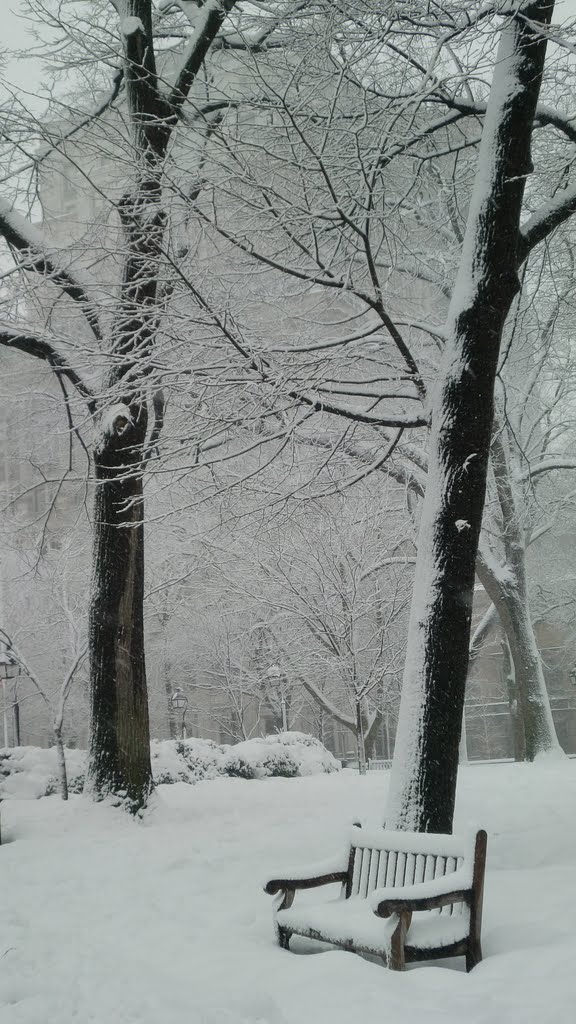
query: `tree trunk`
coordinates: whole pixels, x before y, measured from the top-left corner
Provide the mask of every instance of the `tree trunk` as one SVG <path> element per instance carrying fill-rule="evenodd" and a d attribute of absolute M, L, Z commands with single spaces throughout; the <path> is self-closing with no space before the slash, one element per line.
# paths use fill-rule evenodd
<path fill-rule="evenodd" d="M 168 715 L 169 738 L 176 741 L 177 735 L 177 729 L 172 701 L 172 688 L 171 683 L 172 663 L 170 655 L 170 646 L 168 636 L 168 627 L 169 617 L 167 608 L 160 614 L 159 618 L 162 630 L 163 648 L 163 654 L 162 669 L 164 688 L 166 696 Z M 164 599 L 166 606 L 168 599 L 166 593 Z"/>
<path fill-rule="evenodd" d="M 469 764 L 466 723 L 465 706 L 464 702 L 463 709 L 461 731 L 459 749 L 459 763 L 465 765 Z"/>
<path fill-rule="evenodd" d="M 138 420 L 134 423 L 128 410 L 120 410 L 95 454 L 97 485 L 94 524 L 94 560 L 89 631 L 91 686 L 91 741 L 86 789 L 99 799 L 114 794 L 135 814 L 145 805 L 152 788 L 144 646 L 143 610 L 144 563 L 143 484 L 141 469 L 142 446 L 146 433 L 145 411 L 140 407 Z"/>
<path fill-rule="evenodd" d="M 69 797 L 67 773 L 64 748 L 61 731 L 55 725 L 54 730 L 57 754 L 58 770 L 61 794 L 62 800 L 67 801 Z"/>
<path fill-rule="evenodd" d="M 506 600 L 502 603 L 499 613 L 505 629 L 514 668 L 514 680 L 518 711 L 522 721 L 525 743 L 525 760 L 532 761 L 540 755 L 556 754 L 561 755 L 561 749 L 557 739 L 544 676 L 542 662 L 533 629 L 526 590 L 524 586 L 513 587 L 506 587 Z"/>
<path fill-rule="evenodd" d="M 501 645 L 503 660 L 503 669 L 510 716 L 514 761 L 519 762 L 526 760 L 526 749 L 524 727 L 519 708 L 514 671 L 509 644 L 506 634 L 502 634 Z"/>
<path fill-rule="evenodd" d="M 381 711 L 377 710 L 374 714 L 371 725 L 365 722 L 364 727 L 364 739 L 366 755 L 367 758 L 374 756 L 375 749 L 379 731 L 382 724 L 383 716 Z"/>
<path fill-rule="evenodd" d="M 388 827 L 448 833 L 452 831 L 460 737 L 467 671 L 476 555 L 484 505 L 493 416 L 494 387 L 503 326 L 518 288 L 519 228 L 525 182 L 531 170 L 530 147 L 532 127 L 544 65 L 546 44 L 535 22 L 548 23 L 554 5 L 541 0 L 523 5 L 521 15 L 509 17 L 502 31 L 482 137 L 477 174 L 471 202 L 460 267 L 448 317 L 448 337 L 432 419 L 428 481 L 422 515 L 401 706 L 386 820 Z"/>
<path fill-rule="evenodd" d="M 13 715 L 14 737 L 14 741 L 16 747 L 20 746 L 20 713 L 19 704 L 17 695 L 14 700 L 13 707 Z"/>
<path fill-rule="evenodd" d="M 359 773 L 361 775 L 365 775 L 367 770 L 365 742 L 363 720 L 361 702 L 357 700 L 356 705 L 356 739 Z"/>
<path fill-rule="evenodd" d="M 492 463 L 503 523 L 503 535 L 506 564 L 503 572 L 494 573 L 480 556 L 478 567 L 480 577 L 497 610 L 507 638 L 514 669 L 513 678 L 516 692 L 517 708 L 523 725 L 525 757 L 532 762 L 539 754 L 561 753 L 554 726 L 541 658 L 531 619 L 526 568 L 526 542 L 513 486 L 509 463 L 509 449 L 506 430 L 498 422 L 493 441 Z"/>

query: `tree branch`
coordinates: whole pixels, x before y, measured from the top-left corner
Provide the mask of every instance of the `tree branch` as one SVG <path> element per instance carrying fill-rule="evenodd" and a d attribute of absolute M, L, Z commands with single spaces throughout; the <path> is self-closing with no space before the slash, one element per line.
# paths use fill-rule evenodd
<path fill-rule="evenodd" d="M 558 457 L 554 458 L 545 459 L 540 462 L 530 466 L 514 475 L 515 481 L 521 483 L 526 482 L 544 474 L 558 470 L 572 470 L 576 469 L 576 459 L 568 457 Z"/>
<path fill-rule="evenodd" d="M 518 265 L 524 262 L 534 247 L 548 236 L 552 231 L 570 218 L 576 211 L 576 184 L 573 184 L 557 194 L 550 202 L 545 204 L 537 211 L 529 219 L 521 228 L 518 247 Z"/>
<path fill-rule="evenodd" d="M 181 109 L 200 70 L 209 49 L 220 29 L 226 17 L 236 5 L 237 0 L 206 0 L 196 21 L 193 36 L 188 46 L 178 78 L 169 98 L 170 107 L 177 112 Z"/>
<path fill-rule="evenodd" d="M 0 236 L 4 237 L 7 243 L 23 255 L 23 266 L 49 279 L 55 284 L 61 287 L 68 296 L 79 304 L 94 335 L 100 342 L 102 339 L 97 310 L 80 282 L 68 271 L 58 267 L 48 255 L 42 251 L 42 239 L 40 234 L 22 217 L 11 209 L 4 201 L 0 199 Z"/>
<path fill-rule="evenodd" d="M 86 402 L 89 411 L 93 416 L 97 410 L 97 404 L 95 396 L 76 371 L 67 362 L 49 342 L 36 336 L 0 326 L 0 344 L 46 361 L 58 376 L 65 377 L 73 384 L 77 391 Z"/>

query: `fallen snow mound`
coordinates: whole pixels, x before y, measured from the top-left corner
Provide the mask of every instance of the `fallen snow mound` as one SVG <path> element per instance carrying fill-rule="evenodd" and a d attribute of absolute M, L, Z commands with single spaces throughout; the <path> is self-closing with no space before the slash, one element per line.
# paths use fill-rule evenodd
<path fill-rule="evenodd" d="M 173 784 L 179 782 L 194 784 L 201 781 L 225 777 L 252 779 L 307 776 L 338 771 L 342 766 L 318 739 L 306 734 L 297 732 L 285 732 L 262 738 L 248 740 L 235 745 L 220 745 L 208 739 L 166 740 L 153 740 L 151 744 L 152 767 L 155 781 L 159 784 Z M 59 791 L 56 750 L 28 746 L 0 750 L 0 798 L 36 799 Z M 66 748 L 66 759 L 69 790 L 74 793 L 82 792 L 84 783 L 86 752 L 79 750 Z"/>

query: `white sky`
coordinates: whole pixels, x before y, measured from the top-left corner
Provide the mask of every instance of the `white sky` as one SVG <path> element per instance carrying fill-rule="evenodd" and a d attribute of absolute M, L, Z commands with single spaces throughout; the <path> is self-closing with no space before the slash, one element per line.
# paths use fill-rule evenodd
<path fill-rule="evenodd" d="M 2 50 L 10 50 L 18 48 L 28 48 L 31 44 L 31 38 L 28 31 L 29 27 L 28 21 L 18 16 L 22 5 L 16 0 L 8 0 L 7 9 L 1 11 L 2 29 Z M 33 93 L 41 77 L 41 72 L 38 62 L 31 60 L 12 61 L 2 68 L 4 83 L 15 89 Z M 0 80 L 0 93 L 2 90 L 2 84 Z"/>

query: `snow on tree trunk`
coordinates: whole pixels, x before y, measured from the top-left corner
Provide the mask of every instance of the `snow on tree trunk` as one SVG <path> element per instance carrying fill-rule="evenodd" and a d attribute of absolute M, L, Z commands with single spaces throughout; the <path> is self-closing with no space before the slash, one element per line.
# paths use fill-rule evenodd
<path fill-rule="evenodd" d="M 146 431 L 145 407 L 140 407 L 138 420 L 132 423 L 129 411 L 118 406 L 110 422 L 104 427 L 102 440 L 95 453 L 97 485 L 94 522 L 94 553 L 89 637 L 91 666 L 91 738 L 86 791 L 99 798 L 112 794 L 120 798 L 133 813 L 144 806 L 152 787 L 144 646 L 143 605 L 144 568 L 143 483 L 140 464 Z"/>
<path fill-rule="evenodd" d="M 542 0 L 521 5 L 521 13 L 508 17 L 502 30 L 481 142 L 479 160 L 457 280 L 449 310 L 447 342 L 433 409 L 428 480 L 422 515 L 400 714 L 386 819 L 387 827 L 451 833 L 455 800 L 459 746 L 467 670 L 476 556 L 483 512 L 493 416 L 494 385 L 504 323 L 519 285 L 517 273 L 520 219 L 526 177 L 531 171 L 530 147 L 532 124 L 542 78 L 547 43 L 537 33 L 537 23 L 548 23 L 554 5 Z"/>

